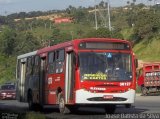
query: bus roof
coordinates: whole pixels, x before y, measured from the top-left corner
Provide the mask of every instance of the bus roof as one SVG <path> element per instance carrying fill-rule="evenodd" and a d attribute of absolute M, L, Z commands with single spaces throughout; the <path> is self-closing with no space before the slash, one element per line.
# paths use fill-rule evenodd
<path fill-rule="evenodd" d="M 85 42 L 90 41 L 88 42 L 93 41 L 93 42 L 96 41 L 94 42 L 102 41 L 115 42 L 119 42 L 126 43 L 130 45 L 131 45 L 129 41 L 120 39 L 110 38 L 85 38 L 81 39 L 75 39 L 70 41 L 57 44 L 52 46 L 46 47 L 43 48 L 35 51 L 24 54 L 18 56 L 17 59 L 20 59 L 25 58 L 29 56 L 33 56 L 34 55 L 43 53 L 53 50 L 58 49 L 69 46 L 73 45 L 77 45 L 76 44 L 81 42 Z"/>
<path fill-rule="evenodd" d="M 37 51 L 32 51 L 34 52 L 31 52 L 24 54 L 18 56 L 17 59 L 27 58 L 25 57 L 36 55 Z"/>
<path fill-rule="evenodd" d="M 49 47 L 44 47 L 46 48 L 39 49 L 37 53 L 39 54 L 49 51 L 62 48 L 63 47 L 72 46 L 70 45 L 75 45 L 77 43 L 87 41 L 85 42 L 90 41 L 106 41 L 107 39 L 108 42 L 112 42 L 110 41 L 115 42 L 121 42 L 126 43 L 130 45 L 130 42 L 126 40 L 119 39 L 109 38 L 84 38 L 82 39 L 75 39 L 70 41 L 57 44 Z"/>

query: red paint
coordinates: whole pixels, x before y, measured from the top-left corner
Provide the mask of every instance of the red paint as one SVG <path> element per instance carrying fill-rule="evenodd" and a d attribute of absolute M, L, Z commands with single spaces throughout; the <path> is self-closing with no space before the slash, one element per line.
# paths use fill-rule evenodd
<path fill-rule="evenodd" d="M 142 75 L 140 76 L 139 77 L 137 83 L 139 86 L 143 85 L 144 83 L 144 76 Z"/>

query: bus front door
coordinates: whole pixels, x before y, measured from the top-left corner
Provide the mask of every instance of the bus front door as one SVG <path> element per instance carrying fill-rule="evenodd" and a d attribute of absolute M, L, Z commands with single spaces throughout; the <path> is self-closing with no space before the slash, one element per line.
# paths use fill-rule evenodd
<path fill-rule="evenodd" d="M 74 74 L 75 70 L 75 66 L 74 63 L 75 61 L 74 52 L 69 52 L 68 54 L 67 52 L 66 63 L 65 78 L 65 102 L 66 104 L 73 103 L 74 95 L 74 88 L 75 84 L 74 86 L 75 82 L 75 72 Z"/>
<path fill-rule="evenodd" d="M 19 87 L 20 97 L 19 95 L 20 99 L 20 102 L 24 102 L 25 100 L 25 86 L 26 72 L 26 59 L 21 59 L 21 67 L 20 65 L 21 70 L 19 71 L 21 71 L 20 76 Z"/>

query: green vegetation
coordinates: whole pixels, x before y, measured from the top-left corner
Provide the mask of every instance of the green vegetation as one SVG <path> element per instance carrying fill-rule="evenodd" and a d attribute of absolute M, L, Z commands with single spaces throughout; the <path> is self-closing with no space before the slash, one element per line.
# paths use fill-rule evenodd
<path fill-rule="evenodd" d="M 134 50 L 139 60 L 140 59 L 146 61 L 156 61 L 156 62 L 160 61 L 160 45 L 159 47 L 160 42 L 160 38 L 155 38 L 148 43 L 147 41 L 143 41 L 137 44 L 134 48 Z"/>
<path fill-rule="evenodd" d="M 141 89 L 140 86 L 137 85 L 136 89 L 136 93 L 141 93 Z"/>
<path fill-rule="evenodd" d="M 126 28 L 121 30 L 121 34 L 122 34 L 124 39 L 130 39 L 130 38 L 133 33 L 133 28 Z"/>
<path fill-rule="evenodd" d="M 146 61 L 160 61 L 160 46 L 159 48 L 160 40 L 160 6 L 151 6 L 149 7 L 142 4 L 135 5 L 136 0 L 131 3 L 127 2 L 128 6 L 117 8 L 111 9 L 111 14 L 112 32 L 104 25 L 104 21 L 98 17 L 98 30 L 95 30 L 94 26 L 95 26 L 94 18 L 94 13 L 87 12 L 95 9 L 92 7 L 86 8 L 80 7 L 76 8 L 70 5 L 66 10 L 60 11 L 36 12 L 24 13 L 26 12 L 17 13 L 6 16 L 0 16 L 0 77 L 0 84 L 6 82 L 11 81 L 15 81 L 16 57 L 21 54 L 36 50 L 40 48 L 48 46 L 78 38 L 93 37 L 111 37 L 115 38 L 126 39 L 130 41 L 134 44 L 134 51 L 139 59 Z M 29 18 L 44 15 L 48 15 L 51 14 L 61 14 L 62 17 L 69 17 L 73 19 L 73 23 L 69 23 L 55 24 L 51 21 L 47 20 L 33 19 L 27 20 L 24 18 L 29 17 Z M 106 8 L 103 4 L 108 5 L 102 1 L 98 6 L 102 9 Z M 14 19 L 22 19 L 19 21 L 15 22 Z M 123 9 L 127 7 L 129 9 Z"/>
<path fill-rule="evenodd" d="M 46 119 L 45 115 L 40 113 L 30 112 L 28 113 L 27 113 L 24 119 Z"/>

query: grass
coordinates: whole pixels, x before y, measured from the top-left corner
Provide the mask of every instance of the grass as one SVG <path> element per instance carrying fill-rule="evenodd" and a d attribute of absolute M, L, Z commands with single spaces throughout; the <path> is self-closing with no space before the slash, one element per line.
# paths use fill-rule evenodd
<path fill-rule="evenodd" d="M 26 115 L 24 119 L 46 119 L 45 115 L 43 114 L 41 114 L 37 112 L 38 113 L 32 112 L 28 112 L 30 113 L 26 113 Z"/>
<path fill-rule="evenodd" d="M 56 27 L 57 27 L 62 30 L 61 31 L 61 32 L 69 34 L 72 34 L 73 36 L 73 38 L 79 38 L 80 37 L 79 35 L 80 31 L 82 35 L 83 33 L 83 36 L 86 32 L 87 30 L 87 32 L 91 30 L 92 29 L 94 28 L 87 25 L 80 24 L 68 23 L 63 23 L 61 24 L 57 24 Z"/>
<path fill-rule="evenodd" d="M 129 40 L 131 35 L 132 33 L 133 35 L 133 28 L 125 28 L 127 29 L 123 29 L 121 32 L 123 35 L 124 39 Z"/>
<path fill-rule="evenodd" d="M 14 111 L 2 110 L 4 111 L 0 110 L 0 117 L 3 116 L 12 115 L 14 119 L 14 117 L 17 119 L 47 119 L 44 114 L 42 114 L 39 112 L 30 112 L 22 113 L 18 113 Z"/>
<path fill-rule="evenodd" d="M 63 31 L 66 32 L 72 31 L 76 31 L 80 29 L 84 31 L 87 31 L 91 29 L 91 27 L 81 24 L 67 23 L 63 23 L 61 24 L 57 24 L 56 27 L 57 27 Z"/>
<path fill-rule="evenodd" d="M 150 41 L 152 42 L 146 43 L 146 41 L 143 41 L 138 44 L 134 47 L 134 51 L 138 58 L 139 59 L 145 61 L 157 62 L 160 61 L 160 48 L 159 43 L 160 45 L 160 39 L 153 39 L 155 40 Z"/>

